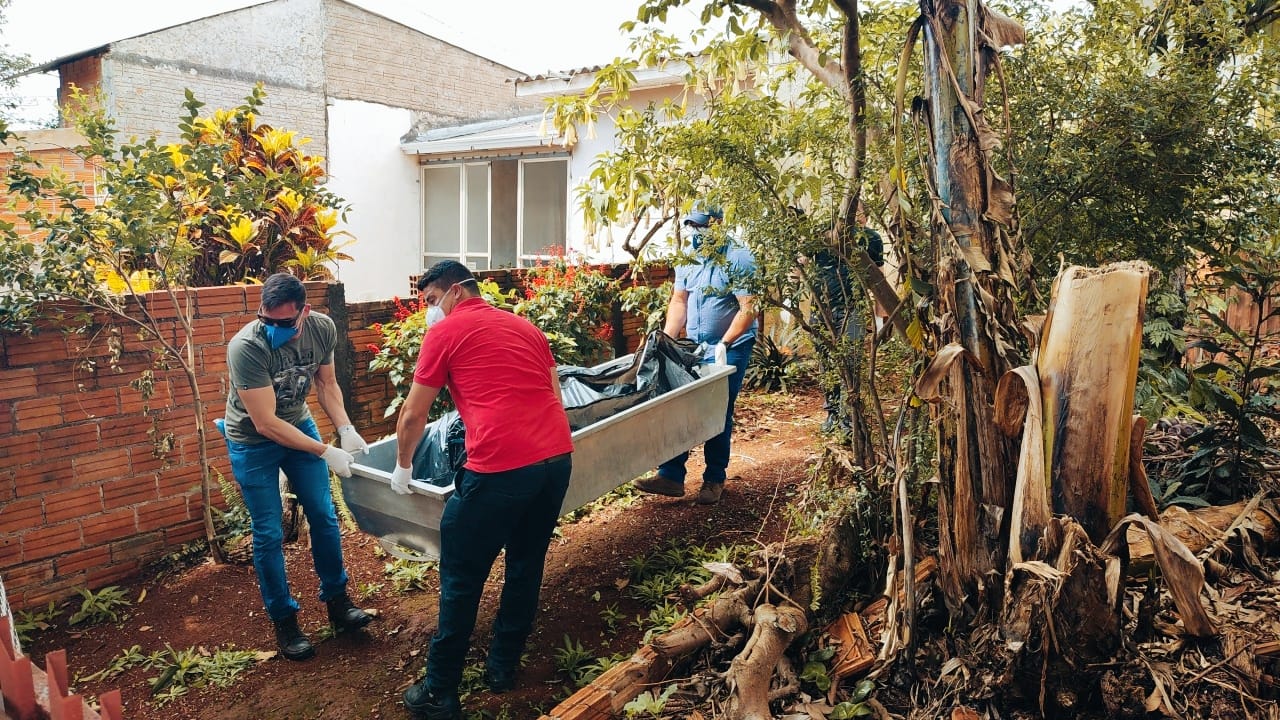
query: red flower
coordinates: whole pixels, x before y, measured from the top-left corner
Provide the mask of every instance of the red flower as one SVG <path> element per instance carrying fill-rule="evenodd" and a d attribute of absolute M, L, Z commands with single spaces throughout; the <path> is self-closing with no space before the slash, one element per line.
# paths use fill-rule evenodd
<path fill-rule="evenodd" d="M 366 349 L 370 352 L 375 353 L 379 353 L 380 349 L 378 345 L 372 343 L 366 344 Z"/>

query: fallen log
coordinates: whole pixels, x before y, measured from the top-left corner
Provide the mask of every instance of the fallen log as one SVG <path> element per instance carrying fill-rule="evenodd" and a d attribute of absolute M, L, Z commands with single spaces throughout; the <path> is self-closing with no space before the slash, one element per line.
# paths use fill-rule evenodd
<path fill-rule="evenodd" d="M 1231 505 L 1206 507 L 1189 510 L 1173 505 L 1160 513 L 1160 525 L 1175 536 L 1193 552 L 1198 554 L 1212 543 L 1218 541 L 1226 530 L 1239 521 L 1239 527 L 1255 534 L 1264 545 L 1273 546 L 1280 542 L 1280 508 L 1274 500 L 1263 500 L 1247 516 L 1241 517 L 1249 503 L 1242 501 Z M 1130 574 L 1145 574 L 1154 564 L 1154 555 L 1148 535 L 1139 528 L 1130 525 L 1128 539 L 1130 562 L 1128 570 Z"/>

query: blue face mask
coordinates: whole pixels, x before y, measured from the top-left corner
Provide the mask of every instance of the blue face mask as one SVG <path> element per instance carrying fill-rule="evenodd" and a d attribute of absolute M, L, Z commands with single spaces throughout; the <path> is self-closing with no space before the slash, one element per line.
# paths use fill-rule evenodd
<path fill-rule="evenodd" d="M 692 230 L 690 235 L 692 247 L 695 251 L 701 247 L 705 239 L 704 229 L 696 228 Z"/>
<path fill-rule="evenodd" d="M 264 331 L 272 349 L 277 349 L 290 340 L 297 334 L 298 330 L 296 326 L 287 328 L 268 325 L 264 325 Z"/>

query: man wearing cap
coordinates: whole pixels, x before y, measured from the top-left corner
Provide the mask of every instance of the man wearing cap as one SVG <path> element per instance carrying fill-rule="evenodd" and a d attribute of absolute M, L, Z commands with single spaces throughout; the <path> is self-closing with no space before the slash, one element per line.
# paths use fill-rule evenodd
<path fill-rule="evenodd" d="M 714 345 L 724 344 L 728 361 L 737 370 L 729 377 L 729 400 L 723 432 L 707 441 L 704 446 L 705 468 L 697 503 L 716 504 L 722 496 L 730 456 L 734 406 L 750 358 L 756 335 L 756 327 L 752 296 L 746 284 L 757 268 L 749 250 L 724 233 L 716 232 L 723 220 L 723 212 L 717 207 L 697 204 L 681 223 L 689 229 L 693 250 L 691 263 L 676 266 L 674 286 L 667 312 L 664 332 L 673 337 L 684 335 L 707 348 L 702 362 L 709 363 L 714 359 Z M 673 497 L 684 497 L 687 451 L 660 465 L 655 475 L 637 480 L 634 484 L 641 491 Z"/>
<path fill-rule="evenodd" d="M 319 598 L 326 604 L 330 622 L 337 631 L 365 627 L 374 617 L 353 605 L 346 591 L 348 577 L 344 567 L 339 529 L 330 490 L 330 471 L 349 478 L 353 452 L 366 452 L 368 447 L 348 418 L 333 364 L 337 333 L 333 319 L 311 310 L 302 281 L 286 273 L 276 273 L 264 281 L 258 318 L 241 329 L 228 344 L 227 362 L 230 385 L 222 430 L 226 437 L 231 465 L 252 523 L 254 567 L 266 610 L 273 623 L 280 654 L 293 661 L 313 657 L 314 648 L 297 623 L 298 604 L 290 593 L 285 571 L 279 474 L 284 472 L 309 521 L 312 557 L 320 581 Z M 320 405 L 338 430 L 341 448 L 322 442 L 306 400 L 313 383 Z"/>
<path fill-rule="evenodd" d="M 504 584 L 486 661 L 486 681 L 494 693 L 513 689 L 521 654 L 535 618 L 546 554 L 570 479 L 572 440 L 561 397 L 556 365 L 544 334 L 525 319 L 487 304 L 469 270 L 457 261 L 441 261 L 417 282 L 430 328 L 424 339 L 411 386 L 397 421 L 397 466 L 391 478 L 392 490 L 409 494 L 413 452 L 423 433 L 429 409 L 442 388 L 447 386 L 464 424 L 467 460 L 441 516 L 440 590 L 437 628 L 429 649 L 425 678 L 405 690 L 403 702 L 414 717 L 429 720 L 460 720 L 462 714 L 458 691 L 484 585 L 499 551 L 506 551 Z"/>

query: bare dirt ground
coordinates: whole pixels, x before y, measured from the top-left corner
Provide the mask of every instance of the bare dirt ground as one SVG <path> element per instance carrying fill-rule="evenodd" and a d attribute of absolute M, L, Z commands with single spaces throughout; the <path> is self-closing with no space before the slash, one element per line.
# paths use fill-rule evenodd
<path fill-rule="evenodd" d="M 627 560 L 652 553 L 671 540 L 705 546 L 775 540 L 784 532 L 783 507 L 806 479 L 822 413 L 820 396 L 744 395 L 739 402 L 730 481 L 721 504 L 709 507 L 695 505 L 696 480 L 684 500 L 646 496 L 608 506 L 563 526 L 549 553 L 540 613 L 516 690 L 499 696 L 480 690 L 464 700 L 468 711 L 494 718 L 534 718 L 557 705 L 573 689 L 556 668 L 555 651 L 569 638 L 598 657 L 634 650 L 643 638 L 632 620 L 649 611 L 620 588 L 628 573 Z M 327 625 L 307 547 L 297 544 L 285 550 L 292 588 L 301 605 L 300 622 L 318 643 L 317 657 L 299 664 L 274 657 L 259 663 L 225 689 L 198 689 L 160 706 L 151 699 L 148 683 L 158 672 L 138 667 L 104 682 L 79 682 L 78 690 L 91 696 L 116 687 L 122 690 L 127 716 L 136 720 L 204 719 L 301 719 L 406 718 L 399 696 L 422 672 L 437 613 L 436 576 L 432 570 L 429 590 L 396 595 L 383 570 L 387 562 L 372 538 L 355 531 L 344 533 L 344 544 L 352 594 L 360 605 L 376 609 L 381 616 L 364 632 L 323 639 L 319 632 Z M 205 564 L 178 573 L 141 579 L 125 587 L 133 605 L 122 622 L 71 632 L 58 628 L 41 634 L 24 650 L 39 659 L 45 651 L 66 647 L 72 674 L 85 677 L 104 668 L 124 650 L 136 644 L 146 653 L 175 648 L 274 650 L 274 637 L 263 611 L 251 566 Z M 500 561 L 484 597 L 470 661 L 480 662 L 499 593 Z M 624 619 L 610 632 L 603 611 L 612 605 Z M 701 477 L 697 455 L 690 463 L 690 479 Z M 361 589 L 382 588 L 361 599 Z"/>

